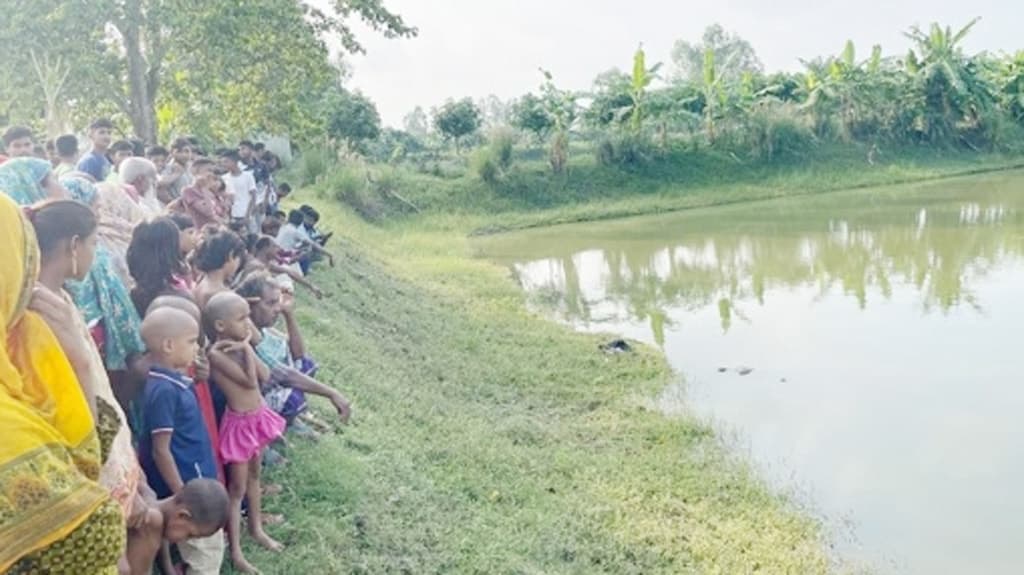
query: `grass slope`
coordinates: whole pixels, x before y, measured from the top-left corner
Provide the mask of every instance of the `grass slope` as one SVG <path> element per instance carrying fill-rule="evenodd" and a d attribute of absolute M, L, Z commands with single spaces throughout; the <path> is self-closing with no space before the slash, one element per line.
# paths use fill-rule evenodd
<path fill-rule="evenodd" d="M 271 511 L 286 513 L 288 524 L 270 530 L 290 546 L 281 556 L 250 549 L 250 559 L 267 573 L 618 573 L 824 573 L 830 566 L 817 525 L 759 483 L 742 464 L 727 456 L 707 427 L 688 417 L 665 417 L 652 407 L 655 397 L 674 377 L 663 358 L 652 350 L 609 357 L 597 350 L 598 340 L 526 313 L 521 295 L 501 268 L 472 258 L 464 233 L 431 231 L 414 225 L 373 228 L 328 202 L 323 204 L 324 221 L 346 231 L 338 246 L 340 268 L 319 270 L 314 278 L 334 295 L 323 302 L 302 301 L 302 321 L 323 378 L 343 389 L 355 403 L 354 424 L 316 444 L 296 443 L 290 451 L 291 465 L 270 475 L 287 490 L 267 501 Z"/>

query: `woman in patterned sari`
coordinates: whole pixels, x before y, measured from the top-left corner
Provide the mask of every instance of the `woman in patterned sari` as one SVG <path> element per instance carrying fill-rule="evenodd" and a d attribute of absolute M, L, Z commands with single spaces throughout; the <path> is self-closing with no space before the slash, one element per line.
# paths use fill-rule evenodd
<path fill-rule="evenodd" d="M 0 297 L 0 326 L 5 344 L 0 350 L 0 459 L 0 573 L 116 573 L 118 561 L 124 550 L 126 527 L 121 509 L 98 482 L 101 465 L 100 443 L 87 399 L 70 363 L 55 336 L 43 319 L 29 308 L 38 269 L 38 248 L 30 226 L 16 205 L 0 193 Z"/>
<path fill-rule="evenodd" d="M 97 249 L 94 261 L 84 281 L 69 281 L 64 286 L 80 311 L 101 354 L 113 387 L 122 406 L 127 409 L 129 401 L 136 391 L 125 388 L 126 374 L 132 361 L 145 350 L 140 336 L 141 320 L 133 305 L 127 288 L 117 272 L 111 253 L 101 246 Z M 0 166 L 0 192 L 5 193 L 21 205 L 29 205 L 47 198 L 71 198 L 93 206 L 96 202 L 96 187 L 73 183 L 68 191 L 58 183 L 51 184 L 49 164 L 42 161 L 9 171 L 12 161 Z"/>
<path fill-rule="evenodd" d="M 67 327 L 68 339 L 61 339 L 62 346 L 67 345 L 74 349 L 65 348 L 66 356 L 82 356 L 81 367 L 76 369 L 79 381 L 95 398 L 95 412 L 98 428 L 112 437 L 112 443 L 104 458 L 100 474 L 100 482 L 121 506 L 126 517 L 131 516 L 133 508 L 144 509 L 139 490 L 143 475 L 132 442 L 131 433 L 124 413 L 116 400 L 103 362 L 82 316 L 63 287 L 68 280 L 79 280 L 87 273 L 97 245 L 98 227 L 97 217 L 85 203 L 67 200 L 55 200 L 34 206 L 29 213 L 40 250 L 39 297 L 48 294 L 55 307 L 63 307 L 69 311 L 58 319 Z M 73 350 L 82 350 L 79 355 Z M 72 196 L 80 195 L 73 191 Z"/>
<path fill-rule="evenodd" d="M 100 245 L 110 254 L 115 270 L 127 288 L 131 288 L 132 282 L 125 259 L 134 228 L 145 220 L 145 214 L 141 209 L 129 196 L 122 186 L 106 183 L 95 184 L 88 175 L 81 172 L 70 172 L 59 180 L 72 198 L 91 205 L 99 217 L 98 237 Z"/>

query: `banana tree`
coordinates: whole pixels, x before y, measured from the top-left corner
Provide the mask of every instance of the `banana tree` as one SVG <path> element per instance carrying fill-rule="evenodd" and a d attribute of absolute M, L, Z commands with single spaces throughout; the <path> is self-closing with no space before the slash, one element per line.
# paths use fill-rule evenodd
<path fill-rule="evenodd" d="M 974 19 L 962 28 L 954 32 L 951 28 L 933 24 L 927 33 L 915 26 L 905 35 L 915 44 L 906 57 L 906 71 L 913 79 L 915 87 L 924 100 L 924 109 L 920 111 L 918 122 L 926 138 L 933 140 L 956 138 L 961 130 L 976 127 L 982 115 L 992 104 L 991 92 L 986 85 L 978 63 L 963 53 L 962 44 L 964 39 L 979 19 Z"/>
<path fill-rule="evenodd" d="M 568 159 L 569 132 L 576 119 L 578 111 L 578 105 L 576 96 L 573 92 L 560 89 L 554 84 L 553 76 L 548 70 L 540 69 L 545 81 L 541 86 L 542 102 L 545 111 L 554 122 L 549 160 L 554 173 L 561 173 L 565 171 Z"/>
<path fill-rule="evenodd" d="M 717 118 L 727 101 L 723 83 L 724 75 L 720 75 L 716 66 L 714 49 L 709 48 L 705 50 L 702 74 L 701 93 L 704 100 L 704 107 L 703 111 L 705 132 L 709 145 L 714 145 L 717 135 Z"/>
<path fill-rule="evenodd" d="M 659 63 L 647 69 L 645 52 L 642 43 L 635 52 L 630 87 L 630 104 L 618 110 L 617 115 L 620 121 L 628 118 L 631 130 L 635 133 L 640 133 L 646 112 L 646 98 L 649 86 L 660 77 L 658 73 L 663 64 Z"/>
<path fill-rule="evenodd" d="M 1012 56 L 1007 56 L 998 67 L 996 81 L 999 88 L 999 96 L 1000 102 L 1005 111 L 1018 123 L 1024 124 L 1024 51 L 1021 51 Z"/>
<path fill-rule="evenodd" d="M 852 41 L 848 41 L 839 57 L 831 57 L 824 61 L 803 62 L 807 69 L 803 91 L 806 97 L 803 108 L 811 114 L 815 132 L 819 137 L 826 134 L 832 117 L 838 117 L 841 137 L 846 140 L 852 139 L 856 124 L 873 111 L 878 104 L 875 89 L 882 71 L 881 47 L 876 45 L 870 58 L 862 62 L 856 61 L 856 50 Z"/>

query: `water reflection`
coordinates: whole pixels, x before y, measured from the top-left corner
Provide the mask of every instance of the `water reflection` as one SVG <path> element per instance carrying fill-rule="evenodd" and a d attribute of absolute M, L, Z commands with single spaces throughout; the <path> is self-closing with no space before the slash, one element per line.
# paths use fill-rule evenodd
<path fill-rule="evenodd" d="M 535 306 L 585 330 L 614 332 L 661 346 L 672 365 L 686 376 L 685 388 L 667 389 L 661 400 L 685 398 L 685 409 L 708 418 L 739 441 L 764 476 L 784 489 L 796 484 L 825 518 L 848 520 L 862 545 L 843 546 L 843 554 L 900 573 L 1024 573 L 1017 549 L 1024 529 L 1024 498 L 1016 494 L 1024 478 L 1023 386 L 1018 386 L 1019 320 L 1024 314 L 1020 290 L 1024 278 L 1024 173 L 1010 173 L 903 188 L 837 194 L 662 216 L 540 230 L 481 241 L 479 247 L 488 257 L 508 264 Z M 753 374 L 720 373 L 718 367 L 754 366 Z"/>
<path fill-rule="evenodd" d="M 923 312 L 945 311 L 962 304 L 982 313 L 984 305 L 971 288 L 973 281 L 1023 253 L 1019 231 L 1021 222 L 1017 208 L 1001 203 L 969 202 L 923 208 L 906 207 L 894 214 L 872 210 L 848 217 L 815 220 L 816 213 L 790 212 L 788 221 L 751 226 L 741 220 L 750 215 L 733 211 L 740 221 L 734 228 L 720 228 L 710 234 L 680 231 L 681 238 L 667 246 L 657 242 L 628 242 L 605 248 L 594 248 L 511 265 L 519 282 L 535 299 L 568 321 L 596 324 L 628 320 L 649 323 L 655 341 L 662 345 L 669 311 L 717 306 L 724 333 L 737 321 L 749 321 L 744 306 L 766 304 L 766 293 L 773 288 L 813 287 L 820 295 L 837 289 L 865 309 L 871 298 L 891 299 L 894 283 L 915 286 Z M 692 228 L 693 218 L 681 226 Z"/>

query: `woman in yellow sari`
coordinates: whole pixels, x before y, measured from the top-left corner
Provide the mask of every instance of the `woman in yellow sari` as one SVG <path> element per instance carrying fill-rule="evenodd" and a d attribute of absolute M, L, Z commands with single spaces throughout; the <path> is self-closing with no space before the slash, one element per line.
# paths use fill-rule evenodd
<path fill-rule="evenodd" d="M 35 238 L 21 211 L 6 195 L 0 194 L 0 324 L 5 345 L 0 350 L 0 516 L 0 573 L 79 574 L 114 573 L 125 544 L 125 523 L 120 507 L 112 501 L 108 491 L 99 485 L 100 448 L 90 407 L 71 366 L 54 335 L 40 316 L 28 310 L 38 270 L 38 249 Z"/>

